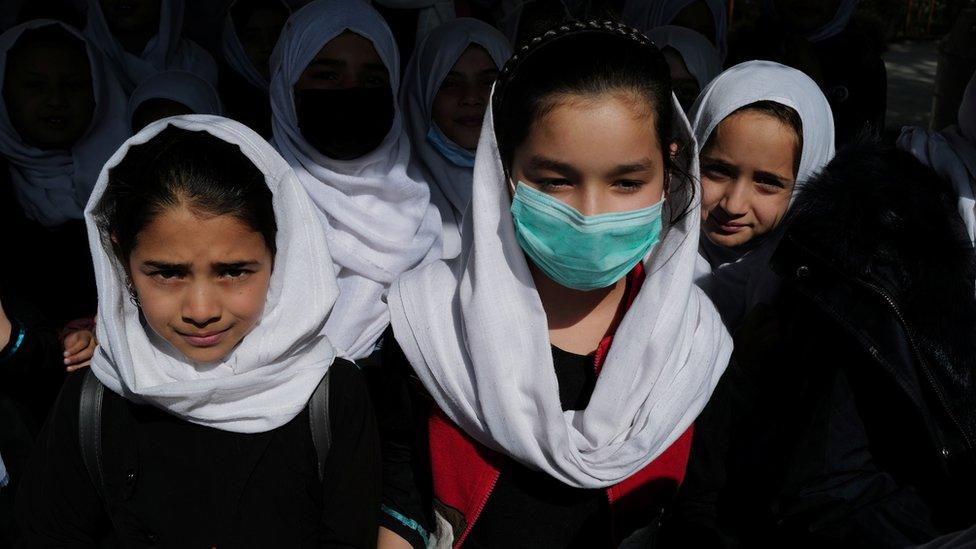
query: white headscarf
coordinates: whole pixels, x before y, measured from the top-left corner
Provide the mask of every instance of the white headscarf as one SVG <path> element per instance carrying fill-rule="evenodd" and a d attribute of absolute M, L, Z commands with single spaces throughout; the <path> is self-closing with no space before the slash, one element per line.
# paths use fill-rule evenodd
<path fill-rule="evenodd" d="M 288 422 L 304 408 L 311 394 L 337 354 L 326 337 L 321 335 L 322 327 L 339 291 L 332 271 L 317 266 L 331 262 L 325 240 L 315 221 L 317 213 L 288 165 L 269 144 L 251 130 L 235 121 L 207 115 L 187 115 L 154 122 L 126 142 L 106 164 L 85 213 L 99 296 L 97 334 L 99 345 L 90 365 L 95 375 L 108 389 L 132 401 L 152 404 L 182 419 L 226 431 L 245 433 L 267 432 Z M 231 353 L 217 364 L 202 371 L 144 324 L 137 306 L 130 299 L 125 271 L 96 212 L 108 184 L 108 172 L 122 161 L 133 146 L 145 143 L 169 126 L 192 131 L 204 131 L 228 143 L 236 144 L 263 174 L 273 197 L 273 206 L 277 223 L 276 254 L 265 308 L 260 320 Z"/>
<path fill-rule="evenodd" d="M 952 185 L 959 198 L 958 211 L 966 226 L 971 242 L 976 246 L 976 73 L 974 73 L 966 88 L 958 114 L 958 124 L 939 131 L 932 131 L 916 127 L 904 127 L 897 143 L 898 147 L 911 153 L 925 164 L 931 167 Z"/>
<path fill-rule="evenodd" d="M 286 25 L 273 54 L 271 87 L 273 143 L 296 172 L 302 184 L 319 210 L 339 279 L 340 297 L 326 326 L 326 333 L 342 354 L 354 359 L 368 356 L 390 320 L 385 298 L 390 285 L 400 274 L 427 259 L 439 257 L 441 224 L 436 208 L 430 205 L 428 185 L 409 176 L 410 148 L 398 107 L 390 132 L 376 150 L 358 159 L 343 161 L 327 158 L 304 138 L 298 126 L 293 88 L 300 76 L 324 45 L 347 29 L 371 40 L 389 72 L 393 93 L 399 88 L 399 55 L 392 35 L 387 25 L 374 9 L 360 1 L 317 0 L 295 12 Z"/>
<path fill-rule="evenodd" d="M 819 42 L 835 36 L 845 29 L 858 6 L 860 0 L 841 0 L 837 10 L 829 22 L 819 28 L 805 34 L 804 37 L 811 42 Z M 778 18 L 775 5 L 775 0 L 765 0 L 765 7 L 767 11 L 774 19 Z"/>
<path fill-rule="evenodd" d="M 715 46 L 722 60 L 726 58 L 727 48 L 728 8 L 725 0 L 626 0 L 623 7 L 621 17 L 622 21 L 646 32 L 654 28 L 670 24 L 680 12 L 695 2 L 704 1 L 712 14 L 715 24 Z"/>
<path fill-rule="evenodd" d="M 270 83 L 253 64 L 247 54 L 238 36 L 234 20 L 231 14 L 233 7 L 233 3 L 228 10 L 225 20 L 222 35 L 222 48 L 225 59 L 229 66 L 255 88 L 266 92 Z M 291 9 L 287 3 L 282 2 L 282 6 L 290 13 Z"/>
<path fill-rule="evenodd" d="M 689 71 L 695 77 L 701 90 L 722 71 L 722 62 L 718 52 L 708 39 L 696 31 L 682 27 L 669 25 L 651 29 L 646 36 L 659 48 L 671 47 L 680 54 Z"/>
<path fill-rule="evenodd" d="M 113 35 L 104 16 L 99 0 L 88 0 L 88 21 L 84 32 L 105 54 L 127 93 L 131 93 L 139 84 L 154 73 L 166 70 L 183 70 L 194 73 L 216 87 L 218 73 L 216 63 L 209 53 L 194 42 L 182 36 L 184 0 L 161 0 L 161 9 L 159 31 L 147 44 L 141 55 L 137 56 L 127 52 Z"/>
<path fill-rule="evenodd" d="M 401 9 L 414 9 L 419 10 L 417 15 L 416 40 L 417 45 L 434 29 L 455 18 L 456 14 L 453 0 L 373 0 L 378 4 L 388 8 Z"/>
<path fill-rule="evenodd" d="M 128 104 L 128 119 L 131 123 L 135 111 L 146 101 L 153 99 L 166 99 L 177 102 L 189 108 L 193 114 L 203 114 L 222 115 L 222 106 L 216 90 L 206 81 L 194 74 L 184 71 L 172 70 L 158 73 L 153 75 L 148 78 L 134 90 Z"/>
<path fill-rule="evenodd" d="M 509 187 L 497 146 L 491 106 L 484 122 L 475 165 L 472 202 L 463 220 L 461 255 L 455 259 L 437 262 L 405 274 L 391 289 L 390 304 L 394 334 L 425 388 L 449 418 L 475 440 L 574 487 L 605 488 L 626 479 L 663 453 L 696 419 L 726 367 L 732 349 L 731 340 L 711 302 L 693 282 L 699 235 L 699 203 L 675 225 L 666 227 L 662 239 L 645 260 L 646 281 L 621 322 L 586 410 L 562 411 L 545 313 L 523 252 L 516 239 L 511 213 Z M 694 154 L 687 179 L 673 179 L 663 219 L 670 217 L 668 204 L 682 204 L 697 176 L 697 158 Z M 686 118 L 674 99 L 675 125 L 685 141 L 694 143 Z"/>
<path fill-rule="evenodd" d="M 119 84 L 106 65 L 101 53 L 76 30 L 62 23 L 50 20 L 35 20 L 17 26 L 0 35 L 0 90 L 4 84 L 8 51 L 14 46 L 25 31 L 52 26 L 58 26 L 85 44 L 91 71 L 95 105 L 90 126 L 70 150 L 42 150 L 27 144 L 13 126 L 4 102 L 0 101 L 0 152 L 8 161 L 12 184 L 19 202 L 27 217 L 47 227 L 54 227 L 72 219 L 82 219 L 84 208 L 102 165 L 130 132 L 125 123 L 125 97 Z"/>
<path fill-rule="evenodd" d="M 462 18 L 450 22 L 431 32 L 415 52 L 408 66 L 401 92 L 400 102 L 406 118 L 406 126 L 412 141 L 414 165 L 430 184 L 431 202 L 438 207 L 443 225 L 444 258 L 455 257 L 460 251 L 460 219 L 470 200 L 473 169 L 459 166 L 450 161 L 426 139 L 432 122 L 434 99 L 446 76 L 458 59 L 472 43 L 484 47 L 500 71 L 511 54 L 511 49 L 504 35 L 486 23 L 470 18 Z"/>
<path fill-rule="evenodd" d="M 816 83 L 801 71 L 770 61 L 749 61 L 731 67 L 714 79 L 698 98 L 690 113 L 697 142 L 702 149 L 718 125 L 728 116 L 740 108 L 759 101 L 771 101 L 793 108 L 801 118 L 803 140 L 798 172 L 790 201 L 791 205 L 807 181 L 834 157 L 834 130 L 832 114 L 829 103 Z M 701 252 L 708 264 L 699 270 L 703 277 L 699 282 L 716 304 L 728 324 L 732 326 L 755 305 L 768 299 L 778 289 L 778 280 L 769 268 L 768 263 L 781 232 L 776 230 L 735 250 L 712 243 L 704 234 L 701 239 Z"/>

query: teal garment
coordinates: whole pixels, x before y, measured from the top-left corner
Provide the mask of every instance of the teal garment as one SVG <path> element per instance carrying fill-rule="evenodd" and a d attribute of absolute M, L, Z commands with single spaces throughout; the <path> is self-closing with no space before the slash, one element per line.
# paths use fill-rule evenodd
<path fill-rule="evenodd" d="M 431 122 L 430 128 L 426 137 L 429 143 L 443 156 L 449 161 L 459 167 L 473 168 L 475 161 L 475 153 L 461 147 L 454 142 L 444 134 L 434 122 Z"/>
<path fill-rule="evenodd" d="M 511 206 L 517 241 L 528 257 L 551 279 L 563 286 L 579 290 L 589 290 L 608 287 L 622 278 L 636 266 L 660 240 L 664 199 L 649 207 L 636 210 L 587 216 L 549 195 L 519 181 Z"/>

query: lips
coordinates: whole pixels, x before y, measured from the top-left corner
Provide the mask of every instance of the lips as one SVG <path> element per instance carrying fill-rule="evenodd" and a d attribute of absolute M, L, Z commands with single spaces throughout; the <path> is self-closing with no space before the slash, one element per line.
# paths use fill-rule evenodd
<path fill-rule="evenodd" d="M 709 224 L 717 231 L 726 235 L 730 235 L 738 233 L 749 227 L 749 224 L 740 223 L 729 221 L 723 221 L 711 216 L 708 219 Z"/>
<path fill-rule="evenodd" d="M 483 117 L 475 117 L 461 117 L 454 119 L 455 123 L 461 126 L 469 128 L 481 128 L 483 121 Z"/>
<path fill-rule="evenodd" d="M 212 347 L 218 345 L 222 340 L 230 328 L 219 331 L 214 331 L 203 333 L 197 333 L 189 334 L 180 332 L 176 332 L 188 343 L 192 346 L 202 348 Z"/>
<path fill-rule="evenodd" d="M 66 126 L 70 118 L 66 116 L 59 116 L 53 115 L 51 116 L 44 116 L 39 119 L 46 125 L 50 127 L 55 127 L 60 128 Z"/>

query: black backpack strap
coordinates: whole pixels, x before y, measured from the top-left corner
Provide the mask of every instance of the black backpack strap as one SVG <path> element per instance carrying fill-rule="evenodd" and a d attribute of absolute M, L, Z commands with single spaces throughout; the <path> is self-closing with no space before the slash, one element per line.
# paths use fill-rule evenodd
<path fill-rule="evenodd" d="M 320 482 L 324 480 L 325 464 L 331 446 L 331 429 L 329 411 L 329 381 L 331 371 L 327 371 L 310 398 L 308 406 L 309 414 L 309 421 L 313 443 L 316 453 L 318 478 Z"/>
<path fill-rule="evenodd" d="M 83 462 L 101 500 L 106 503 L 105 490 L 105 483 L 102 462 L 101 428 L 102 424 L 102 407 L 104 391 L 104 387 L 89 368 L 85 373 L 81 389 L 79 411 L 79 441 Z"/>

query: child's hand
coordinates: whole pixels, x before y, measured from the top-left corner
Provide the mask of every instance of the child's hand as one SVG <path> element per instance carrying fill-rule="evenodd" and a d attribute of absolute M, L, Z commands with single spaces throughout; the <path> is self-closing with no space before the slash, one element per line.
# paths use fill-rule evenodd
<path fill-rule="evenodd" d="M 97 346 L 97 342 L 93 333 L 88 330 L 79 330 L 66 335 L 63 341 L 64 353 L 64 363 L 68 372 L 72 372 L 90 365 L 91 359 Z"/>

